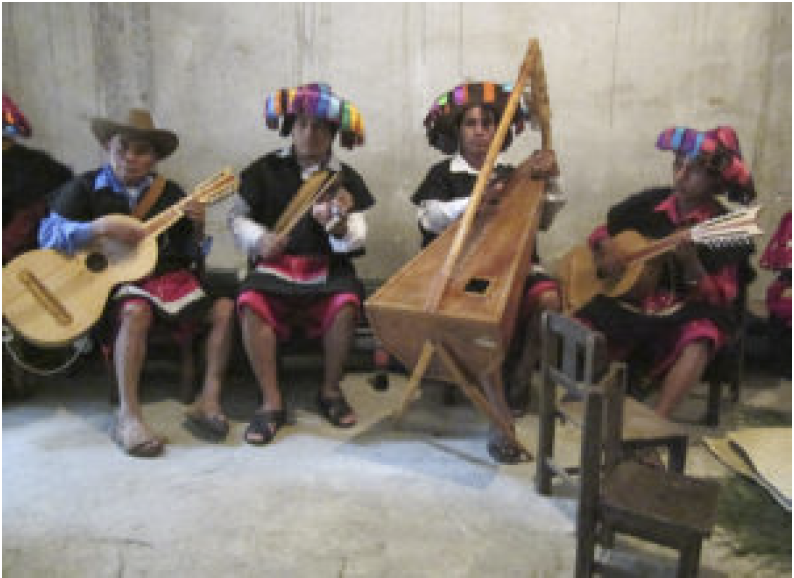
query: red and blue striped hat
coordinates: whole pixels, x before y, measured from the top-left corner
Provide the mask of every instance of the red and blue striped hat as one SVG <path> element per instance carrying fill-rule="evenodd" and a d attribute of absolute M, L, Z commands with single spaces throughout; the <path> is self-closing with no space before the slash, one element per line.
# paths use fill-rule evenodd
<path fill-rule="evenodd" d="M 434 100 L 424 120 L 428 140 L 430 145 L 446 154 L 454 154 L 458 148 L 458 128 L 461 115 L 468 109 L 474 106 L 483 105 L 493 107 L 496 111 L 498 120 L 502 116 L 512 91 L 512 83 L 497 83 L 484 81 L 461 84 L 443 93 Z M 512 131 L 508 132 L 502 151 L 509 147 L 513 135 L 518 135 L 524 130 L 525 124 L 529 119 L 529 111 L 521 98 L 512 122 Z"/>
<path fill-rule="evenodd" d="M 349 101 L 335 95 L 327 84 L 313 83 L 293 88 L 282 88 L 266 97 L 264 115 L 267 127 L 274 130 L 280 129 L 281 136 L 290 135 L 296 114 L 304 114 L 331 122 L 338 128 L 341 146 L 349 149 L 364 144 L 364 122 L 359 109 Z"/>
<path fill-rule="evenodd" d="M 32 128 L 23 114 L 13 101 L 3 93 L 3 103 L 2 107 L 3 121 L 3 136 L 11 136 L 30 137 L 32 134 Z"/>
<path fill-rule="evenodd" d="M 697 158 L 702 159 L 710 167 L 718 172 L 728 187 L 728 196 L 730 200 L 747 204 L 756 197 L 752 176 L 742 157 L 737 136 L 735 130 L 729 126 L 720 126 L 711 130 L 703 131 L 682 127 L 674 127 L 664 130 L 658 137 L 656 147 L 661 150 L 669 150 L 683 154 L 692 159 Z"/>

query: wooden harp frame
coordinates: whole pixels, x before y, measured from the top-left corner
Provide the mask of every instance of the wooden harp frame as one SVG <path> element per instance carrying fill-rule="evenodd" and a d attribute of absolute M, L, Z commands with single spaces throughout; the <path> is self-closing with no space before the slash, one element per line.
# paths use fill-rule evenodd
<path fill-rule="evenodd" d="M 388 280 L 365 304 L 367 316 L 379 342 L 412 371 L 403 403 L 394 417 L 400 418 L 426 374 L 457 384 L 501 431 L 529 456 L 529 451 L 516 438 L 512 428 L 491 403 L 495 388 L 502 388 L 501 367 L 513 329 L 521 299 L 521 290 L 531 265 L 531 255 L 546 183 L 532 167 L 531 159 L 517 167 L 505 188 L 504 198 L 492 218 L 481 218 L 485 189 L 527 83 L 531 85 L 527 104 L 540 128 L 543 150 L 551 151 L 550 109 L 540 48 L 537 39 L 530 39 L 522 65 L 464 215 Z M 485 255 L 483 249 L 499 246 L 501 253 L 495 260 Z M 481 286 L 469 292 L 473 280 Z"/>

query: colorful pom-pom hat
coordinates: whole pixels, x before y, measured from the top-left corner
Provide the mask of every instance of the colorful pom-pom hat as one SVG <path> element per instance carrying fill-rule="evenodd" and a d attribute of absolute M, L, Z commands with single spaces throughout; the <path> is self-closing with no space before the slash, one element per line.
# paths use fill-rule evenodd
<path fill-rule="evenodd" d="M 682 127 L 674 127 L 664 130 L 658 137 L 656 147 L 661 150 L 667 150 L 684 154 L 689 158 L 698 158 L 704 161 L 708 167 L 719 173 L 728 189 L 727 196 L 732 201 L 747 204 L 756 198 L 752 176 L 742 157 L 735 129 L 729 126 L 720 126 L 711 130 L 703 131 Z"/>
<path fill-rule="evenodd" d="M 458 149 L 458 131 L 461 115 L 469 108 L 480 105 L 492 107 L 496 112 L 498 122 L 501 118 L 511 94 L 513 85 L 509 83 L 479 82 L 472 82 L 459 85 L 436 98 L 424 120 L 428 141 L 431 146 L 446 154 L 454 154 Z M 512 142 L 512 136 L 520 134 L 530 118 L 529 111 L 523 99 L 520 99 L 512 121 L 512 126 L 505 139 L 502 150 L 506 150 Z"/>
<path fill-rule="evenodd" d="M 292 88 L 283 88 L 267 96 L 264 114 L 267 127 L 274 130 L 280 129 L 280 135 L 285 136 L 290 134 L 296 115 L 300 113 L 331 122 L 337 127 L 341 146 L 349 149 L 364 144 L 364 123 L 360 111 L 353 103 L 334 94 L 329 85 L 321 83 L 312 83 Z"/>
<path fill-rule="evenodd" d="M 13 100 L 4 94 L 2 107 L 3 121 L 3 136 L 17 137 L 30 137 L 32 134 L 32 128 L 21 111 L 13 101 Z"/>

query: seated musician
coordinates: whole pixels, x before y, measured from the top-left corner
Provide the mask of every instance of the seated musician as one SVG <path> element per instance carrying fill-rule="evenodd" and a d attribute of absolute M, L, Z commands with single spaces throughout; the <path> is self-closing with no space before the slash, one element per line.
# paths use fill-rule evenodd
<path fill-rule="evenodd" d="M 792 293 L 791 259 L 792 253 L 792 213 L 789 209 L 782 217 L 760 260 L 760 267 L 775 272 L 776 276 L 773 282 L 767 287 L 766 300 L 768 315 L 768 336 L 770 345 L 771 361 L 774 370 L 780 377 L 791 378 Z"/>
<path fill-rule="evenodd" d="M 40 220 L 46 215 L 46 195 L 73 177 L 72 170 L 42 151 L 30 148 L 19 142 L 18 138 L 29 138 L 32 134 L 32 128 L 23 114 L 9 96 L 3 95 L 3 168 L 2 183 L 3 250 L 2 261 L 4 265 L 23 253 L 38 248 L 37 233 Z M 8 362 L 11 369 L 12 382 L 3 386 L 3 399 L 24 398 L 32 393 L 32 385 L 29 381 L 30 376 L 9 358 Z M 26 357 L 33 354 L 35 348 L 21 340 L 17 345 Z"/>
<path fill-rule="evenodd" d="M 663 256 L 660 269 L 651 266 L 650 274 L 638 282 L 636 289 L 621 299 L 598 295 L 573 315 L 606 335 L 611 357 L 624 359 L 647 368 L 651 377 L 661 379 L 661 390 L 655 410 L 658 415 L 667 418 L 687 393 L 698 383 L 709 361 L 735 328 L 734 305 L 741 283 L 747 283 L 753 273 L 746 258 L 752 247 L 714 249 L 696 246 L 690 241 L 682 241 L 671 254 Z M 732 201 L 747 203 L 756 196 L 751 176 L 741 155 L 736 134 L 731 127 L 721 127 L 703 132 L 679 127 L 666 130 L 658 137 L 657 148 L 674 152 L 673 186 L 647 189 L 613 206 L 608 212 L 606 225 L 597 228 L 589 240 L 599 271 L 608 276 L 620 275 L 623 269 L 612 238 L 624 231 L 633 230 L 648 238 L 661 239 L 682 227 L 700 223 L 728 211 L 715 197 L 725 194 Z"/>
<path fill-rule="evenodd" d="M 453 157 L 433 165 L 411 200 L 418 206 L 419 229 L 422 235 L 422 247 L 426 246 L 465 212 L 480 169 L 483 165 L 510 93 L 504 86 L 487 83 L 474 83 L 460 86 L 441 96 L 424 119 L 430 145 Z M 540 315 L 543 310 L 559 310 L 561 305 L 556 282 L 544 273 L 533 248 L 533 270 L 526 281 L 517 329 L 504 367 L 505 387 L 497 406 L 504 406 L 505 398 L 510 411 L 505 412 L 510 424 L 513 416 L 523 416 L 528 409 L 530 394 L 530 378 L 538 358 L 539 344 Z M 493 457 L 499 461 L 508 462 L 518 459 L 517 449 L 495 429 L 488 447 Z M 513 168 L 497 161 L 492 182 L 487 194 L 497 194 Z M 516 133 L 523 128 L 527 113 L 519 107 L 514 118 L 513 129 Z M 502 151 L 510 145 L 512 134 L 508 133 Z"/>
<path fill-rule="evenodd" d="M 216 402 L 203 402 L 219 390 L 231 347 L 234 306 L 232 299 L 222 299 L 211 303 L 202 289 L 193 269 L 200 254 L 205 211 L 201 203 L 192 201 L 185 206 L 185 216 L 159 236 L 157 262 L 153 274 L 137 283 L 123 285 L 116 290 L 100 325 L 99 338 L 112 353 L 119 394 L 119 407 L 112 433 L 113 440 L 131 456 L 152 457 L 163 453 L 164 441 L 145 424 L 139 400 L 140 376 L 147 348 L 147 336 L 155 321 L 163 322 L 181 342 L 191 341 L 202 320 L 208 319 L 211 325 L 207 346 L 207 369 L 202 397 L 197 404 L 197 411 L 224 437 L 229 426 Z M 178 146 L 178 138 L 173 132 L 155 127 L 149 111 L 131 109 L 127 120 L 119 122 L 98 118 L 91 121 L 92 131 L 107 154 L 107 162 L 98 169 L 80 175 L 56 191 L 51 203 L 51 213 L 41 224 L 38 237 L 41 245 L 71 254 L 102 236 L 132 244 L 142 239 L 145 233 L 143 223 L 119 217 L 133 214 L 137 206 L 151 204 L 141 219 L 156 215 L 186 195 L 176 182 L 159 178 L 155 172 L 156 163 L 170 155 Z"/>
<path fill-rule="evenodd" d="M 337 96 L 325 84 L 309 84 L 295 88 L 276 91 L 266 99 L 266 121 L 269 128 L 280 129 L 281 136 L 291 135 L 291 145 L 260 157 L 242 172 L 239 194 L 229 216 L 229 225 L 239 247 L 247 254 L 251 268 L 241 287 L 237 303 L 245 348 L 262 393 L 262 404 L 256 411 L 245 433 L 245 440 L 252 445 L 262 445 L 273 441 L 286 416 L 276 368 L 277 345 L 301 332 L 304 337 L 321 340 L 324 353 L 324 372 L 317 399 L 320 412 L 333 425 L 344 428 L 355 426 L 356 418 L 340 387 L 363 297 L 363 289 L 350 258 L 363 249 L 366 227 L 363 212 L 375 203 L 361 176 L 333 154 L 332 144 L 338 133 L 341 145 L 350 149 L 363 143 L 363 125 L 359 111 L 353 104 Z M 309 177 L 322 169 L 341 174 L 340 185 L 312 204 L 291 231 L 275 230 L 276 223 Z"/>

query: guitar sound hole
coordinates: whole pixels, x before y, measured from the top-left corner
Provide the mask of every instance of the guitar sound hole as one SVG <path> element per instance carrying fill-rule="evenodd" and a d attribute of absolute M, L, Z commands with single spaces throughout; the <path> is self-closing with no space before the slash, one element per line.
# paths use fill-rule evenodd
<path fill-rule="evenodd" d="M 490 283 L 487 279 L 477 278 L 471 278 L 466 285 L 464 289 L 467 293 L 479 294 L 481 295 L 485 293 Z"/>
<path fill-rule="evenodd" d="M 86 261 L 86 267 L 92 272 L 96 273 L 101 271 L 107 268 L 108 263 L 107 259 L 104 254 L 98 253 L 92 253 L 87 256 Z"/>

